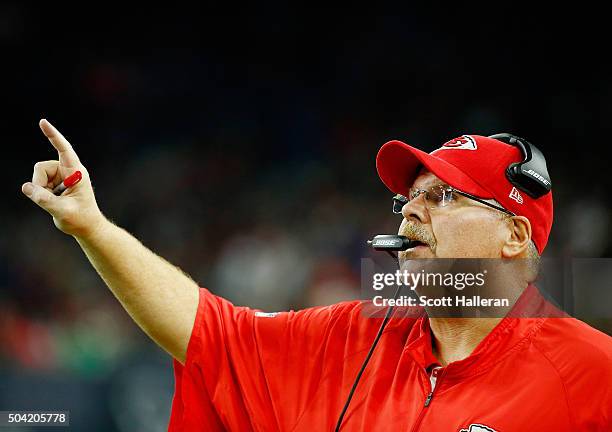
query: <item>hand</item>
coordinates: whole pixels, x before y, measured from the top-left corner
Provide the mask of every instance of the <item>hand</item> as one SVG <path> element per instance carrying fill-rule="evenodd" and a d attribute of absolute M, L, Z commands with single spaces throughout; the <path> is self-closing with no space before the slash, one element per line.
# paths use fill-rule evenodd
<path fill-rule="evenodd" d="M 22 192 L 35 203 L 53 216 L 53 220 L 56 227 L 65 233 L 76 237 L 84 236 L 96 230 L 105 219 L 97 205 L 88 172 L 82 164 L 72 146 L 57 129 L 43 118 L 39 123 L 41 130 L 58 152 L 59 160 L 42 161 L 35 164 L 32 181 L 22 185 Z M 52 189 L 77 170 L 81 170 L 82 178 L 80 182 L 66 190 L 59 196 L 54 195 Z"/>

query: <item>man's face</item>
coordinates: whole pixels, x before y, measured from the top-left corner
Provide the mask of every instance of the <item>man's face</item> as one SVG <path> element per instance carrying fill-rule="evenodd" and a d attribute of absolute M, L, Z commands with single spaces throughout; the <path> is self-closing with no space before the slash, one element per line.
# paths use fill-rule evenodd
<path fill-rule="evenodd" d="M 443 207 L 433 208 L 427 204 L 423 193 L 416 198 L 405 204 L 402 210 L 403 218 L 398 233 L 426 244 L 399 253 L 400 260 L 419 258 L 497 258 L 501 257 L 501 250 L 509 234 L 509 227 L 502 214 L 498 211 L 468 198 L 455 194 L 456 202 Z M 446 184 L 428 170 L 422 170 L 412 185 L 412 190 L 428 190 L 432 186 Z"/>

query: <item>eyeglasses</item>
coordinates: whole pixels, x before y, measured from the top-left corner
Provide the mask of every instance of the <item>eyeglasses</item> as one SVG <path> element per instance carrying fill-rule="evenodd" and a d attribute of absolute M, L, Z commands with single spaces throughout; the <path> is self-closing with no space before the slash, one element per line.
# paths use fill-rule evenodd
<path fill-rule="evenodd" d="M 425 190 L 421 189 L 410 189 L 410 198 L 400 194 L 393 196 L 393 213 L 398 214 L 402 214 L 402 209 L 405 204 L 415 199 L 422 194 L 424 194 L 427 208 L 434 209 L 455 205 L 458 200 L 458 194 L 512 216 L 516 216 L 513 212 L 474 196 L 465 192 L 460 191 L 448 185 L 435 185 Z"/>

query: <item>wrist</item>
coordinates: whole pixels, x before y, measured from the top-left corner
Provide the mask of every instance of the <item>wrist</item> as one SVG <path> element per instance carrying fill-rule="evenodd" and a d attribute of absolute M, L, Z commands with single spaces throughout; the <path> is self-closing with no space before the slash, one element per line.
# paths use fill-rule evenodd
<path fill-rule="evenodd" d="M 101 212 L 97 217 L 93 218 L 86 228 L 80 230 L 72 236 L 80 243 L 87 242 L 91 242 L 102 237 L 104 237 L 104 233 L 112 224 Z"/>

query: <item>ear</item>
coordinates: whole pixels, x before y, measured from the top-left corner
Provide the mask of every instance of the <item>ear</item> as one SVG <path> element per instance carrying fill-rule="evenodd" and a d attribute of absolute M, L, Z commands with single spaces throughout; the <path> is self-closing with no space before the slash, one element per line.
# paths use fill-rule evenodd
<path fill-rule="evenodd" d="M 509 235 L 502 248 L 502 258 L 514 258 L 523 255 L 528 248 L 532 233 L 530 221 L 525 216 L 512 216 L 509 220 Z"/>

